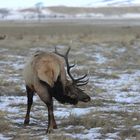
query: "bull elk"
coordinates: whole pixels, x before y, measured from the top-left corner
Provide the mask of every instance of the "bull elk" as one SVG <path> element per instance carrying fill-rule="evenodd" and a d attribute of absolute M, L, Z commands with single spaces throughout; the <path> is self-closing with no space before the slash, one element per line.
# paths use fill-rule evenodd
<path fill-rule="evenodd" d="M 24 69 L 23 74 L 25 80 L 27 95 L 27 111 L 24 122 L 25 125 L 28 125 L 30 120 L 30 112 L 33 101 L 33 97 L 34 93 L 37 93 L 41 100 L 47 105 L 48 111 L 48 124 L 47 133 L 50 133 L 52 130 L 57 128 L 57 126 L 54 118 L 53 109 L 53 97 L 58 101 L 61 103 L 67 103 L 72 104 L 74 105 L 78 103 L 78 101 L 86 102 L 90 101 L 90 97 L 81 89 L 78 87 L 81 86 L 85 85 L 88 83 L 87 74 L 79 78 L 74 78 L 71 73 L 71 69 L 76 65 L 69 65 L 68 56 L 70 49 L 69 47 L 68 49 L 64 55 L 60 54 L 55 47 L 55 52 L 49 52 L 37 51 L 28 61 Z M 65 64 L 67 68 L 67 73 L 66 75 Z M 67 75 L 69 75 L 69 79 L 68 77 Z"/>

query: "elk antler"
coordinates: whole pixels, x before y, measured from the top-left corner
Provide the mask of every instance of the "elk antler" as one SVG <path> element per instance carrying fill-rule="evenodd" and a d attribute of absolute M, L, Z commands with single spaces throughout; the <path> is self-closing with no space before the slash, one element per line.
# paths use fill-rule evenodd
<path fill-rule="evenodd" d="M 86 74 L 81 77 L 74 79 L 74 78 L 71 73 L 70 71 L 72 67 L 73 68 L 75 65 L 76 64 L 70 65 L 69 66 L 68 55 L 71 48 L 69 47 L 64 55 L 59 53 L 57 50 L 56 46 L 55 48 L 55 53 L 60 56 L 64 58 L 66 63 L 67 71 L 67 72 L 69 76 L 72 80 L 73 84 L 77 85 L 78 86 L 82 86 L 87 84 L 89 80 L 90 79 L 82 80 L 85 79 L 87 76 L 87 74 Z"/>

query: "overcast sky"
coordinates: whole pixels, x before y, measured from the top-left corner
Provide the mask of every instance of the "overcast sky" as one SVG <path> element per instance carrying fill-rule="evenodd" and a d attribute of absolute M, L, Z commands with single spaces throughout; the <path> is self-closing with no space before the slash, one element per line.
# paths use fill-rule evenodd
<path fill-rule="evenodd" d="M 15 8 L 28 7 L 33 6 L 37 3 L 40 2 L 44 3 L 45 6 L 60 5 L 67 5 L 74 6 L 83 5 L 87 4 L 91 2 L 98 1 L 96 0 L 0 0 L 0 7 Z"/>
<path fill-rule="evenodd" d="M 58 5 L 73 6 L 92 6 L 90 5 L 95 6 L 103 6 L 105 3 L 101 2 L 103 1 L 105 2 L 105 0 L 0 0 L 0 8 L 20 8 L 34 6 L 36 3 L 41 2 L 46 6 L 54 6 Z M 127 0 L 128 4 L 129 2 L 132 3 L 139 3 L 140 5 L 140 0 Z M 110 2 L 114 1 L 116 2 L 120 2 L 125 1 L 126 3 L 126 0 L 113 0 Z"/>

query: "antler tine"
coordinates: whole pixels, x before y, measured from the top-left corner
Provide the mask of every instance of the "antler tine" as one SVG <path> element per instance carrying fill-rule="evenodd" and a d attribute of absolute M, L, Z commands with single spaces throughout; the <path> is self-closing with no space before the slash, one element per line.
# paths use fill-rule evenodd
<path fill-rule="evenodd" d="M 87 74 L 86 74 L 81 77 L 75 80 L 76 85 L 79 86 L 85 85 L 89 82 L 89 78 L 85 80 L 81 80 L 84 79 L 87 77 Z"/>
<path fill-rule="evenodd" d="M 74 83 L 75 80 L 71 74 L 70 71 L 70 69 L 74 67 L 75 65 L 76 64 L 70 65 L 69 66 L 68 56 L 69 52 L 71 48 L 72 47 L 69 47 L 64 55 L 59 53 L 57 50 L 56 45 L 55 48 L 55 53 L 64 58 L 66 63 L 67 68 L 67 72 L 70 77 Z"/>
<path fill-rule="evenodd" d="M 88 80 L 84 81 L 84 83 L 79 83 L 75 85 L 80 86 L 86 85 L 89 81 L 89 78 Z"/>
<path fill-rule="evenodd" d="M 76 81 L 77 84 L 84 83 L 89 81 L 89 79 L 85 79 L 87 80 L 80 81 Z"/>
<path fill-rule="evenodd" d="M 61 54 L 57 51 L 56 45 L 55 48 L 55 53 L 60 56 L 63 57 L 65 56 Z"/>
<path fill-rule="evenodd" d="M 75 65 L 76 64 L 70 65 L 69 66 L 68 55 L 71 48 L 69 47 L 66 53 L 64 58 L 65 58 L 67 68 L 67 72 L 70 77 L 74 83 L 75 80 L 71 74 L 70 71 L 70 69 L 74 67 Z"/>
<path fill-rule="evenodd" d="M 89 78 L 88 78 L 87 78 L 87 74 L 83 75 L 82 77 L 75 79 L 75 82 L 77 86 L 81 86 L 85 85 L 89 82 Z M 86 78 L 88 79 L 84 80 Z"/>
<path fill-rule="evenodd" d="M 70 46 L 64 55 L 58 52 L 56 46 L 55 47 L 55 53 L 59 55 L 64 58 L 65 58 L 65 61 L 67 59 L 68 61 L 68 55 L 71 48 Z"/>
<path fill-rule="evenodd" d="M 74 63 L 73 65 L 69 65 L 68 56 L 69 52 L 71 48 L 72 47 L 69 47 L 64 55 L 58 52 L 56 46 L 55 47 L 55 53 L 60 56 L 64 58 L 65 60 L 66 65 L 67 69 L 67 72 L 70 78 L 72 79 L 73 83 L 74 84 L 78 86 L 82 86 L 87 84 L 89 80 L 89 79 L 84 80 L 87 76 L 87 74 L 84 75 L 76 79 L 74 79 L 70 71 L 72 67 L 73 68 L 76 64 Z"/>
<path fill-rule="evenodd" d="M 87 76 L 87 74 L 83 75 L 82 77 L 75 79 L 76 82 L 80 82 L 80 80 L 85 79 Z"/>
<path fill-rule="evenodd" d="M 68 55 L 71 48 L 70 46 L 68 49 L 69 50 L 67 50 L 65 55 L 68 60 Z"/>

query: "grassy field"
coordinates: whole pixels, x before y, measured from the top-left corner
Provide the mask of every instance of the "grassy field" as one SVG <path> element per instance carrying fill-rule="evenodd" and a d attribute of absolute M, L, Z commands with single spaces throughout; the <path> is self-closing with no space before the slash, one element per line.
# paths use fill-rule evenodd
<path fill-rule="evenodd" d="M 122 140 L 126 139 L 133 140 L 140 138 L 140 58 L 140 29 L 139 20 L 93 20 L 89 19 L 69 20 L 60 20 L 56 19 L 38 23 L 39 22 L 0 22 L 0 35 L 6 35 L 5 39 L 0 41 L 0 92 L 0 117 L 2 121 L 0 121 L 0 139 L 7 139 L 22 140 L 29 139 L 42 140 L 46 139 L 53 140 L 57 139 L 64 140 L 99 139 L 113 139 Z M 89 71 L 89 82 L 88 86 L 84 87 L 86 91 L 92 98 L 91 102 L 85 104 L 80 102 L 77 106 L 62 105 L 55 101 L 55 113 L 58 129 L 51 134 L 47 135 L 45 134 L 45 130 L 47 127 L 47 109 L 37 96 L 35 97 L 31 115 L 31 125 L 27 127 L 24 127 L 23 122 L 26 109 L 26 96 L 23 78 L 22 77 L 22 70 L 25 63 L 25 59 L 36 50 L 54 51 L 54 46 L 57 46 L 61 51 L 65 51 L 69 45 L 73 48 L 70 53 L 70 62 L 77 61 L 77 68 L 73 71 L 76 75 L 80 75 Z"/>
<path fill-rule="evenodd" d="M 139 6 L 124 6 L 124 7 L 122 6 L 118 7 L 120 6 L 113 7 L 109 6 L 111 7 L 107 6 L 109 7 L 87 7 L 89 8 L 81 7 L 70 7 L 61 6 L 57 7 L 47 7 L 46 10 L 48 10 L 49 8 L 49 10 L 57 13 L 70 14 L 72 15 L 84 13 L 84 14 L 87 13 L 85 14 L 92 13 L 98 14 L 101 13 L 99 14 L 112 15 L 120 15 L 128 13 L 139 13 L 140 11 L 140 10 Z"/>

